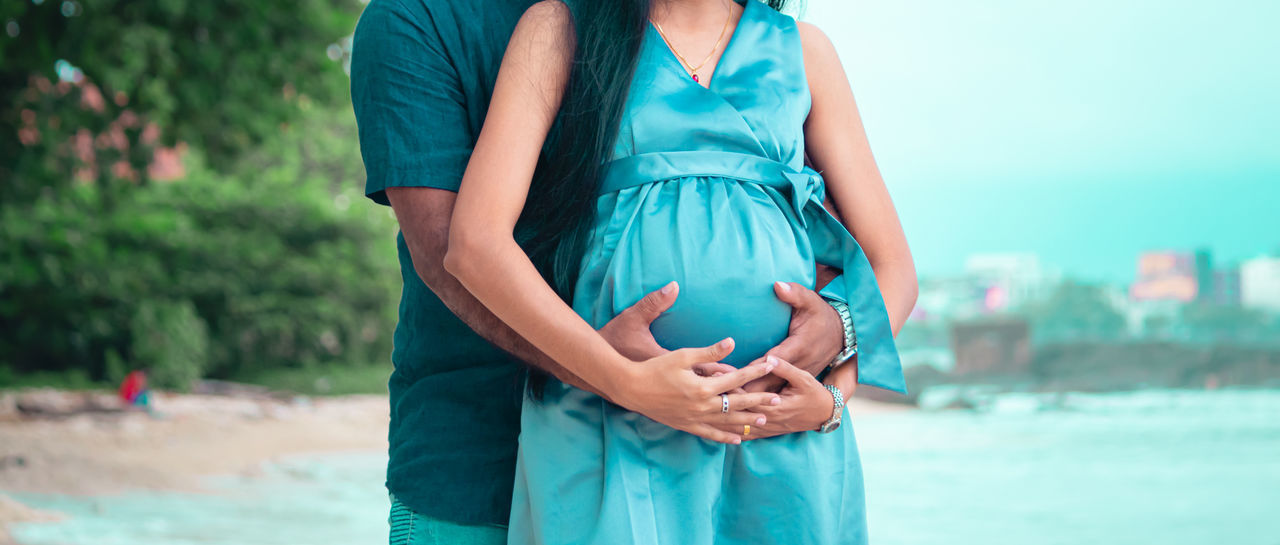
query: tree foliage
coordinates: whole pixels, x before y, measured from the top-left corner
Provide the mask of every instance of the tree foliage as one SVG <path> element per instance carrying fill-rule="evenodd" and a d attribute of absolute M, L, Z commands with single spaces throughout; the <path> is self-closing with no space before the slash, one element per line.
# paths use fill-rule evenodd
<path fill-rule="evenodd" d="M 119 379 L 127 369 L 147 367 L 160 386 L 183 387 L 199 376 L 230 378 L 276 369 L 386 361 L 394 319 L 397 275 L 393 238 L 394 222 L 384 210 L 361 203 L 363 176 L 343 68 L 349 35 L 360 10 L 360 0 L 301 0 L 293 2 L 154 0 L 0 0 L 0 299 L 0 378 L 60 371 L 98 381 Z M 185 148 L 185 177 L 176 181 L 147 183 L 157 147 Z"/>
<path fill-rule="evenodd" d="M 381 209 L 351 205 L 359 195 L 355 187 L 334 196 L 324 178 L 299 178 L 299 160 L 284 160 L 252 177 L 223 176 L 198 168 L 182 181 L 121 193 L 112 211 L 94 214 L 103 190 L 91 185 L 74 186 L 58 199 L 40 199 L 20 212 L 11 205 L 0 206 L 0 365 L 21 372 L 82 369 L 95 381 L 114 377 L 113 361 L 125 361 L 129 367 L 149 366 L 174 386 L 202 375 L 230 377 L 246 371 L 329 363 L 366 363 L 385 359 L 394 318 L 397 273 L 393 244 L 394 223 Z"/>
<path fill-rule="evenodd" d="M 1190 303 L 1180 308 L 1178 316 L 1185 337 L 1190 340 L 1201 342 L 1222 343 L 1230 342 L 1248 344 L 1278 346 L 1280 342 L 1280 318 L 1271 316 L 1260 310 L 1234 305 L 1221 305 L 1206 303 Z"/>
<path fill-rule="evenodd" d="M 5 0 L 0 4 L 0 100 L 0 180 L 11 180 L 0 188 L 0 198 L 13 197 L 13 183 L 55 183 L 65 181 L 65 174 L 50 166 L 49 149 L 20 142 L 18 133 L 32 122 L 43 127 L 42 140 L 55 147 L 81 127 L 99 134 L 128 111 L 137 118 L 122 130 L 130 145 L 124 156 L 139 176 L 145 180 L 149 143 L 144 132 L 149 125 L 158 128 L 155 143 L 168 146 L 180 141 L 200 150 L 217 172 L 234 163 L 238 154 L 257 145 L 309 107 L 345 103 L 348 83 L 342 72 L 343 36 L 349 35 L 360 10 L 359 0 L 300 0 L 292 2 L 159 0 L 142 2 L 127 0 Z M 71 107 L 84 99 L 74 91 L 67 100 L 50 102 L 38 81 L 91 84 L 101 91 L 100 109 Z"/>
<path fill-rule="evenodd" d="M 1126 319 L 1108 300 L 1103 287 L 1066 280 L 1045 300 L 1029 306 L 1026 312 L 1032 322 L 1032 331 L 1037 342 L 1083 340 L 1117 340 L 1127 336 Z"/>

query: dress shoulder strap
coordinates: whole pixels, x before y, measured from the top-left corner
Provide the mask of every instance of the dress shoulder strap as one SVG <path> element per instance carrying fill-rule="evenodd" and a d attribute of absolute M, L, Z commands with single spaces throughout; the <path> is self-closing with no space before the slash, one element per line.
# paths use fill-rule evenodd
<path fill-rule="evenodd" d="M 803 58 L 803 48 L 797 21 L 793 16 L 777 11 L 760 0 L 745 0 L 746 4 L 761 4 L 748 8 L 754 10 L 754 24 L 750 26 L 752 46 L 757 55 L 767 55 L 774 61 L 769 65 L 771 76 L 792 83 L 788 87 L 797 90 L 799 95 L 796 99 L 802 101 L 804 105 L 803 109 L 807 114 L 810 98 Z"/>

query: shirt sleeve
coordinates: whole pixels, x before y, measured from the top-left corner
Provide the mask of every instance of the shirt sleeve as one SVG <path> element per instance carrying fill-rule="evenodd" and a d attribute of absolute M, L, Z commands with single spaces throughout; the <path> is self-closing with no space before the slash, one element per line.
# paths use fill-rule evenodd
<path fill-rule="evenodd" d="M 391 187 L 427 187 L 457 191 L 473 146 L 464 93 L 457 70 L 448 57 L 428 13 L 410 11 L 396 0 L 372 0 L 362 14 L 353 37 L 351 68 L 351 95 L 358 128 L 361 151 L 367 175 L 365 194 L 379 204 L 388 204 L 385 189 Z"/>

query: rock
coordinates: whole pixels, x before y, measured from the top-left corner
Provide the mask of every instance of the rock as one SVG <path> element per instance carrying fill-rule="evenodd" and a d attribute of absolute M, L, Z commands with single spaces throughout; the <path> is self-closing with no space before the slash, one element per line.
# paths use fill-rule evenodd
<path fill-rule="evenodd" d="M 70 393 L 49 389 L 38 389 L 21 392 L 17 395 L 15 404 L 18 411 L 25 415 L 50 415 L 69 414 L 77 409 L 80 404 Z"/>
<path fill-rule="evenodd" d="M 26 417 L 58 418 L 87 413 L 117 413 L 125 410 L 113 395 L 94 392 L 68 392 L 45 388 L 19 392 L 14 397 L 13 405 L 17 413 Z"/>

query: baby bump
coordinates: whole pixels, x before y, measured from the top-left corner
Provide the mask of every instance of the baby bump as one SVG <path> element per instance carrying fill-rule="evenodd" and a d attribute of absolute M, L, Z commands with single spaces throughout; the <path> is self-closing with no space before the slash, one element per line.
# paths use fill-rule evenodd
<path fill-rule="evenodd" d="M 729 180 L 703 179 L 657 183 L 644 197 L 624 234 L 618 239 L 605 286 L 610 286 L 614 313 L 622 311 L 648 293 L 674 280 L 680 285 L 676 303 L 653 322 L 651 329 L 658 343 L 668 349 L 709 345 L 732 336 L 737 346 L 725 362 L 740 367 L 757 358 L 786 337 L 792 308 L 778 299 L 773 288 L 774 281 L 798 282 L 812 288 L 814 281 L 814 263 L 807 236 L 777 194 L 762 186 Z"/>

